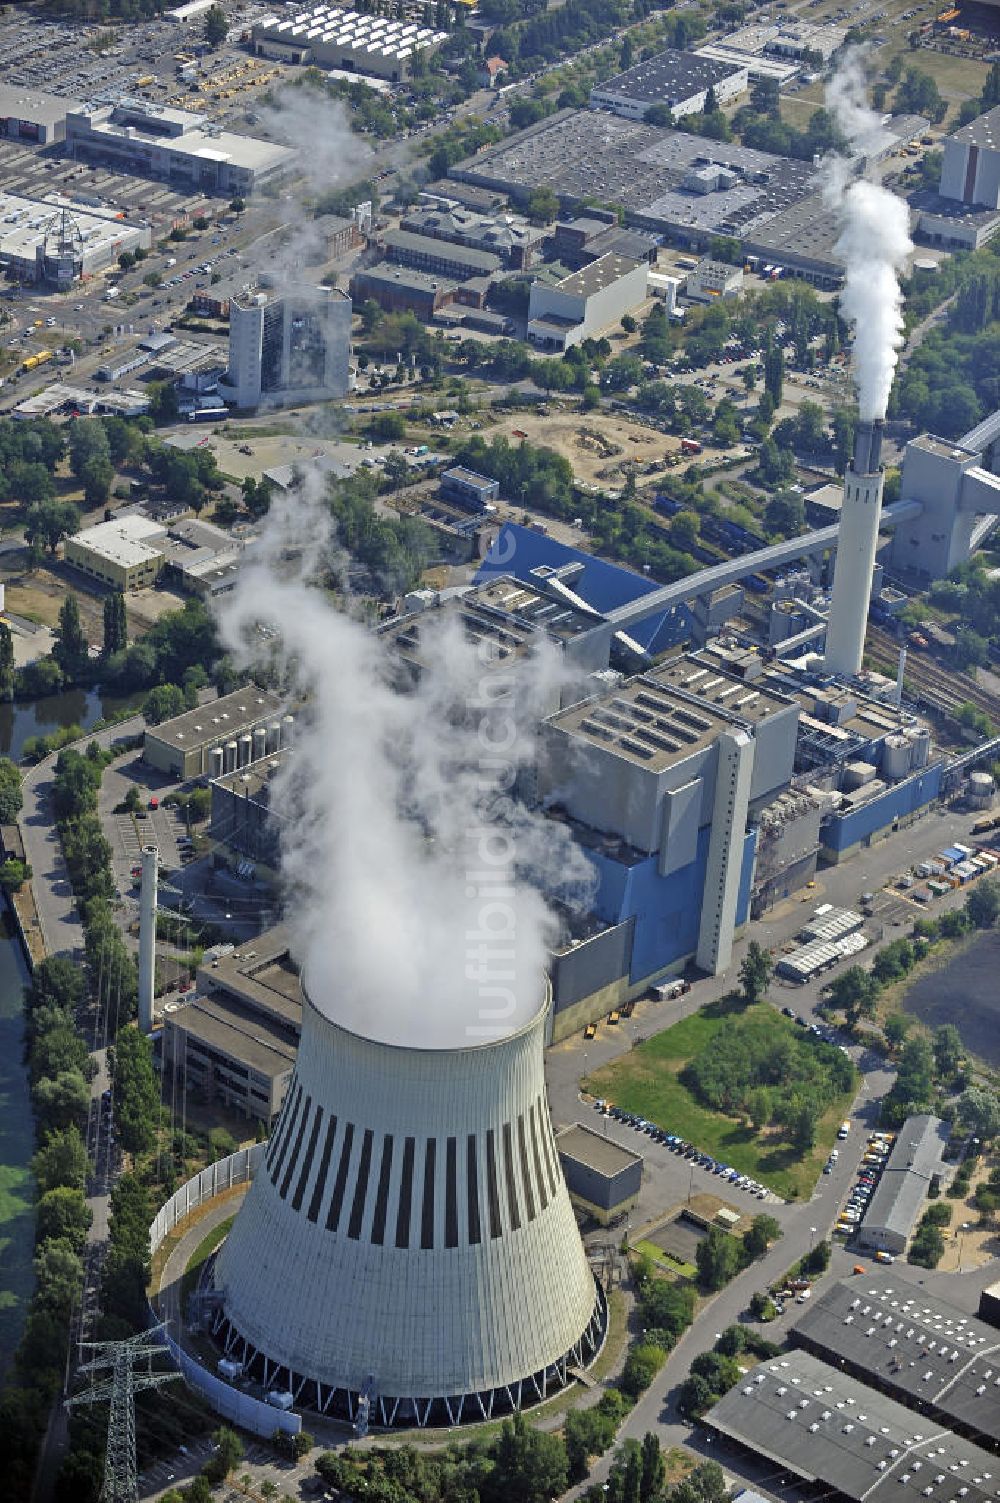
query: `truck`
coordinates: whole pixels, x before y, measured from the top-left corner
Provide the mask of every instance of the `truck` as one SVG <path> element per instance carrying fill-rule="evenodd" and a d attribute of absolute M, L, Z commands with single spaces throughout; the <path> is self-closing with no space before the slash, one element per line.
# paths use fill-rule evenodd
<path fill-rule="evenodd" d="M 652 988 L 654 996 L 660 1001 L 673 1000 L 689 992 L 692 984 L 684 978 L 677 978 L 670 981 L 656 985 Z"/>
<path fill-rule="evenodd" d="M 703 448 L 702 444 L 697 440 L 690 438 L 681 438 L 680 443 L 680 448 L 682 453 L 696 455 L 701 453 Z"/>

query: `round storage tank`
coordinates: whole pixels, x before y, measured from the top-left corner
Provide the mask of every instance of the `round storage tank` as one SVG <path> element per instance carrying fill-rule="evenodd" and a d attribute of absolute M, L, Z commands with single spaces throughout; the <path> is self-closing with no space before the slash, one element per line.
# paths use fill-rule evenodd
<path fill-rule="evenodd" d="M 973 807 L 985 809 L 991 807 L 993 802 L 995 787 L 993 776 L 989 772 L 981 771 L 975 771 L 970 775 L 968 787 L 969 800 Z"/>
<path fill-rule="evenodd" d="M 882 775 L 886 780 L 897 781 L 905 777 L 910 770 L 912 751 L 911 743 L 904 735 L 890 735 L 884 739 L 881 766 Z"/>
<path fill-rule="evenodd" d="M 238 750 L 236 741 L 230 741 L 226 743 L 224 755 L 224 768 L 227 773 L 235 770 L 237 766 L 237 760 Z"/>
<path fill-rule="evenodd" d="M 253 732 L 253 757 L 255 761 L 263 758 L 266 754 L 266 738 L 267 734 L 264 726 L 257 726 Z"/>
<path fill-rule="evenodd" d="M 266 750 L 268 755 L 272 755 L 280 749 L 281 737 L 280 724 L 277 722 L 272 722 L 267 726 L 266 735 Z"/>
<path fill-rule="evenodd" d="M 252 736 L 248 733 L 244 733 L 239 740 L 239 765 L 243 767 L 249 764 L 252 759 L 252 753 L 253 743 Z"/>
<path fill-rule="evenodd" d="M 923 726 L 913 726 L 906 732 L 907 738 L 910 742 L 913 749 L 911 760 L 911 767 L 915 770 L 925 768 L 929 760 L 931 749 L 931 733 Z"/>
<path fill-rule="evenodd" d="M 291 743 L 294 734 L 295 724 L 294 716 L 290 714 L 286 714 L 282 719 L 281 726 L 281 743 L 282 747 L 286 747 Z"/>
<path fill-rule="evenodd" d="M 222 747 L 215 747 L 210 751 L 209 758 L 209 768 L 210 774 L 213 779 L 220 777 L 224 769 L 224 755 Z"/>

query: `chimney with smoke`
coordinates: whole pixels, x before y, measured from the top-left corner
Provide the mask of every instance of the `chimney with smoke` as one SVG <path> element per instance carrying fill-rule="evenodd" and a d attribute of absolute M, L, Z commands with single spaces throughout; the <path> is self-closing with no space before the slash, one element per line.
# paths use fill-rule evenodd
<path fill-rule="evenodd" d="M 907 203 L 881 186 L 850 176 L 850 167 L 840 157 L 831 162 L 827 194 L 840 219 L 841 233 L 836 246 L 846 266 L 840 311 L 853 326 L 853 373 L 860 408 L 852 460 L 847 467 L 824 663 L 829 671 L 853 677 L 862 667 L 868 609 L 879 531 L 883 484 L 880 456 L 883 425 L 903 334 L 902 296 L 897 275 L 912 250 Z M 880 120 L 867 106 L 860 58 L 856 52 L 849 55 L 828 88 L 827 103 L 858 157 L 878 147 L 885 133 Z"/>

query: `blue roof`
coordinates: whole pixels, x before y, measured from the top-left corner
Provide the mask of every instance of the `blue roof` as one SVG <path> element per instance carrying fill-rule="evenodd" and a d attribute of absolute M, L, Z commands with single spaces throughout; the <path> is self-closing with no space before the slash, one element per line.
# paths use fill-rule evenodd
<path fill-rule="evenodd" d="M 504 524 L 475 577 L 476 584 L 503 575 L 511 575 L 528 583 L 538 583 L 549 572 L 570 564 L 582 564 L 583 568 L 565 583 L 592 608 L 603 615 L 657 589 L 658 583 L 625 567 L 606 561 L 519 524 L 509 522 Z M 630 630 L 629 635 L 652 655 L 684 640 L 689 635 L 691 616 L 685 605 L 657 613 Z"/>

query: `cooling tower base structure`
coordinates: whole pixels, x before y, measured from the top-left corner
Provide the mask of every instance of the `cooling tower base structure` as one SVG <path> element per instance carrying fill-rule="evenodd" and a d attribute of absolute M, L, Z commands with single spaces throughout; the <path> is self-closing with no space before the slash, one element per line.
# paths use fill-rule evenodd
<path fill-rule="evenodd" d="M 605 1339 L 607 1306 L 585 1254 L 560 1168 L 545 1095 L 542 1042 L 549 998 L 531 1022 L 506 1037 L 449 1049 L 399 1047 L 363 1037 L 329 1020 L 303 988 L 303 1031 L 295 1072 L 264 1161 L 215 1263 L 216 1338 L 227 1354 L 267 1388 L 288 1391 L 297 1406 L 386 1426 L 473 1423 L 543 1400 L 594 1358 Z"/>
<path fill-rule="evenodd" d="M 846 471 L 831 602 L 827 630 L 824 665 L 828 672 L 849 676 L 857 675 L 862 667 L 873 573 L 878 542 L 884 477 L 880 464 L 881 421 L 859 423 L 856 434 L 854 453 Z"/>

